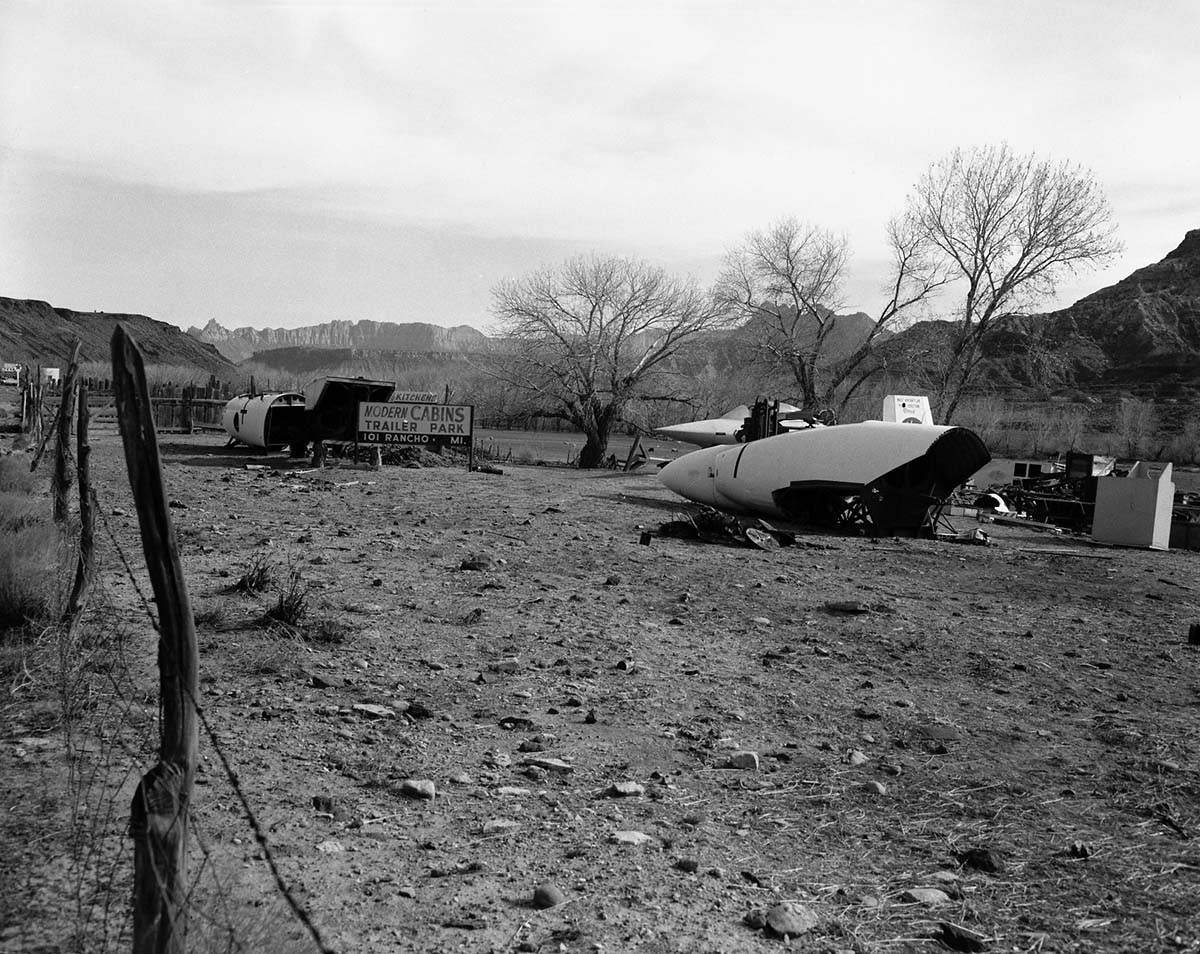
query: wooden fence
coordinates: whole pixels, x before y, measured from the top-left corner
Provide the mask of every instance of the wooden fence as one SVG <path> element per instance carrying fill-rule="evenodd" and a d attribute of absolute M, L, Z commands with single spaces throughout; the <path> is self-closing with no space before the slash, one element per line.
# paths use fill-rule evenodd
<path fill-rule="evenodd" d="M 223 410 L 234 393 L 227 383 L 216 386 L 197 386 L 159 385 L 151 388 L 149 401 L 157 431 L 190 433 L 197 430 L 221 430 Z M 116 427 L 118 420 L 114 394 L 109 381 L 96 381 L 96 387 L 88 386 L 87 399 L 93 428 Z M 61 390 L 48 388 L 43 392 L 42 399 L 47 410 L 55 413 L 62 399 Z"/>

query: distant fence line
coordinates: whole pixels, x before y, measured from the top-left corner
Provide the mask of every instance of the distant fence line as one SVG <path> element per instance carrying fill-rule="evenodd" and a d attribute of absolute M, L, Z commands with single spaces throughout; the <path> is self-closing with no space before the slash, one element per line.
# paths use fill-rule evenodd
<path fill-rule="evenodd" d="M 231 382 L 223 382 L 213 377 L 205 384 L 199 385 L 195 384 L 153 383 L 148 386 L 151 398 L 171 399 L 214 400 L 227 401 L 243 391 L 236 390 Z M 101 398 L 110 398 L 113 392 L 112 381 L 105 378 L 81 377 L 76 380 L 89 391 L 89 395 Z M 58 395 L 61 391 L 61 382 L 49 382 L 45 385 L 47 395 Z"/>

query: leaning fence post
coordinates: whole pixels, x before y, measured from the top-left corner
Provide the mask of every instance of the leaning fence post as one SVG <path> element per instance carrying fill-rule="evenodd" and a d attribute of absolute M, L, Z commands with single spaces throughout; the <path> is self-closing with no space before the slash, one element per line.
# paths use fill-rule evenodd
<path fill-rule="evenodd" d="M 159 651 L 161 726 L 159 761 L 141 780 L 131 806 L 130 832 L 134 841 L 133 954 L 184 954 L 186 946 L 188 813 L 198 748 L 198 721 L 194 703 L 198 687 L 198 656 L 193 618 L 176 539 L 168 508 L 143 360 L 137 345 L 120 324 L 112 336 L 115 396 L 128 473 L 138 514 L 142 542 L 159 616 Z"/>

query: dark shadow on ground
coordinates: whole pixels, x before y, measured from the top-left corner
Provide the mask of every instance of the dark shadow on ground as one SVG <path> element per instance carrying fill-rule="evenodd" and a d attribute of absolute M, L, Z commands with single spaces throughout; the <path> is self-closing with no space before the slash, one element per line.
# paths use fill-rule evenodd
<path fill-rule="evenodd" d="M 266 453 L 261 448 L 252 448 L 242 444 L 215 446 L 210 442 L 204 443 L 182 440 L 160 441 L 159 450 L 162 458 L 171 463 L 179 463 L 194 467 L 215 467 L 240 468 L 248 464 L 261 464 L 278 470 L 303 469 L 312 466 L 306 458 L 290 459 L 285 452 Z"/>
<path fill-rule="evenodd" d="M 587 495 L 595 499 L 606 499 L 643 506 L 653 509 L 675 513 L 695 513 L 703 510 L 703 506 L 680 499 L 662 499 L 630 494 L 616 493 L 614 494 L 597 494 Z"/>

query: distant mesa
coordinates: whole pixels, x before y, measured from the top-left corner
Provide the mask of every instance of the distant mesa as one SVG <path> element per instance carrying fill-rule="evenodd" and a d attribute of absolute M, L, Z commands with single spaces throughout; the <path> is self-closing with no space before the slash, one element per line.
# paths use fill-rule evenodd
<path fill-rule="evenodd" d="M 212 345 L 232 362 L 241 362 L 259 352 L 298 348 L 333 350 L 359 350 L 425 353 L 434 352 L 476 352 L 484 350 L 489 339 L 479 330 L 466 325 L 448 328 L 426 323 L 391 323 L 363 319 L 358 321 L 338 320 L 294 329 L 272 328 L 259 329 L 244 327 L 230 330 L 211 319 L 203 328 L 190 328 L 187 333 L 199 341 Z"/>
<path fill-rule="evenodd" d="M 1195 229 L 1167 256 L 1057 312 L 1010 317 L 984 340 L 982 363 L 975 380 L 981 390 L 1011 399 L 1044 399 L 1047 394 L 1085 401 L 1131 393 L 1184 406 L 1200 401 L 1200 229 Z M 117 321 L 126 322 L 151 364 L 187 366 L 231 380 L 238 373 L 234 364 L 251 358 L 292 374 L 367 361 L 370 353 L 432 354 L 438 362 L 453 363 L 499 344 L 469 325 L 447 328 L 431 324 L 338 320 L 296 329 L 227 329 L 213 320 L 188 332 L 145 316 L 71 311 L 41 301 L 0 298 L 0 359 L 53 366 L 65 364 L 74 339 L 82 339 L 84 361 L 109 361 L 109 339 Z M 951 322 L 927 321 L 880 339 L 878 357 L 892 367 L 908 367 L 951 337 Z M 752 323 L 734 331 L 706 337 L 706 357 L 718 373 L 732 372 L 740 358 L 737 344 L 762 332 Z M 872 326 L 867 315 L 838 315 L 835 331 L 826 341 L 827 359 L 834 360 L 851 351 Z"/>
<path fill-rule="evenodd" d="M 81 361 L 109 363 L 111 359 L 111 336 L 118 323 L 124 324 L 140 347 L 147 364 L 192 368 L 227 379 L 235 373 L 234 364 L 211 345 L 197 340 L 173 325 L 141 315 L 98 312 L 82 312 L 52 306 L 44 301 L 0 297 L 0 359 L 34 365 L 66 367 L 75 339 L 81 341 Z"/>

